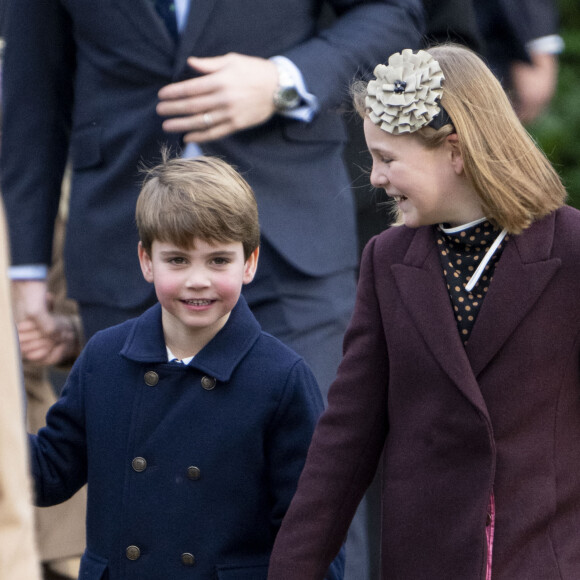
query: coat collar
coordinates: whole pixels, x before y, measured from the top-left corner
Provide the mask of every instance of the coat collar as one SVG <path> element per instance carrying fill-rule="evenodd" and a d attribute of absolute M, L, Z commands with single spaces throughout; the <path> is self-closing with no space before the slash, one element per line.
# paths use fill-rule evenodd
<path fill-rule="evenodd" d="M 421 335 L 443 369 L 472 403 L 487 415 L 486 408 L 476 378 L 497 353 L 511 334 L 536 302 L 560 266 L 560 259 L 550 258 L 554 234 L 555 212 L 534 224 L 520 235 L 514 236 L 506 246 L 495 270 L 488 294 L 483 303 L 466 348 L 464 348 L 459 335 L 440 264 L 433 227 L 418 228 L 415 232 L 402 263 L 393 264 L 391 269 L 403 302 Z"/>
<path fill-rule="evenodd" d="M 207 345 L 196 355 L 188 365 L 221 381 L 228 381 L 236 367 L 246 355 L 261 334 L 261 329 L 242 295 L 232 311 L 227 323 Z M 156 304 L 135 320 L 133 325 L 120 352 L 121 356 L 133 361 L 143 363 L 167 363 L 167 355 L 161 320 L 161 306 Z"/>

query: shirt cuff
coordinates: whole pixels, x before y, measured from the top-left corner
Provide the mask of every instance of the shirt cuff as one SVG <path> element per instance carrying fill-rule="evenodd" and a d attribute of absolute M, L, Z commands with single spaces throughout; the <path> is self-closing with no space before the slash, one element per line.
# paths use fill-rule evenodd
<path fill-rule="evenodd" d="M 561 36 L 554 34 L 552 35 L 544 36 L 533 40 L 526 43 L 526 47 L 529 53 L 536 52 L 534 53 L 555 54 L 559 54 L 563 52 L 564 48 L 564 42 Z"/>
<path fill-rule="evenodd" d="M 289 59 L 283 56 L 273 56 L 270 60 L 278 63 L 285 67 L 293 79 L 297 90 L 302 98 L 304 104 L 290 111 L 279 113 L 283 116 L 296 119 L 307 122 L 310 122 L 319 109 L 318 100 L 316 96 L 308 92 L 302 74 L 295 64 Z"/>
<path fill-rule="evenodd" d="M 48 268 L 46 265 L 38 264 L 32 264 L 30 265 L 24 265 L 12 266 L 8 268 L 8 275 L 10 279 L 23 281 L 28 280 L 46 280 L 48 273 Z"/>

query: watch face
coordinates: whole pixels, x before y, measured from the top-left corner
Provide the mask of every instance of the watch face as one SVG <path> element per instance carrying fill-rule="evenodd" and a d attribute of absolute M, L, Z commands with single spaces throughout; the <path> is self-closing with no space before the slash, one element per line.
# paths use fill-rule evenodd
<path fill-rule="evenodd" d="M 294 108 L 299 104 L 300 100 L 300 95 L 295 87 L 287 87 L 281 89 L 276 96 L 275 101 L 276 108 L 279 110 L 288 110 Z"/>

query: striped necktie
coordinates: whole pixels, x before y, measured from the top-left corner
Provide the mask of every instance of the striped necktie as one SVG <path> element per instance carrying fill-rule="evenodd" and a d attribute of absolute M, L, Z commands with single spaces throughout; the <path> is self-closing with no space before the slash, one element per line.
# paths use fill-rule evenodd
<path fill-rule="evenodd" d="M 155 8 L 165 23 L 169 32 L 177 43 L 179 36 L 177 26 L 176 12 L 175 5 L 175 0 L 155 0 Z"/>

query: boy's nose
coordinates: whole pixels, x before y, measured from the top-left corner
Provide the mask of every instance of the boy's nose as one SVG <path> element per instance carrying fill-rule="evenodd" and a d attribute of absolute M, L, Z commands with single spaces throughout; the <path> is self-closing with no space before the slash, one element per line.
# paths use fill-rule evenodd
<path fill-rule="evenodd" d="M 195 268 L 190 270 L 187 277 L 186 282 L 187 286 L 195 288 L 205 287 L 209 286 L 210 282 L 208 274 L 204 269 Z"/>

